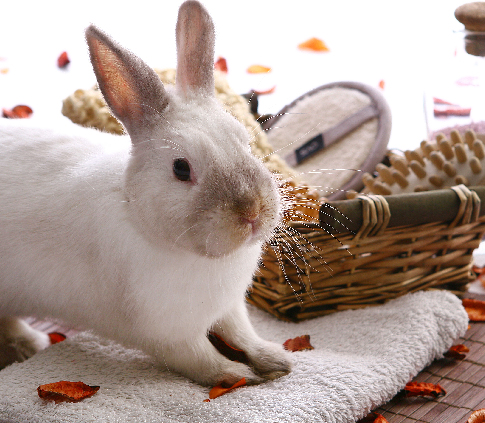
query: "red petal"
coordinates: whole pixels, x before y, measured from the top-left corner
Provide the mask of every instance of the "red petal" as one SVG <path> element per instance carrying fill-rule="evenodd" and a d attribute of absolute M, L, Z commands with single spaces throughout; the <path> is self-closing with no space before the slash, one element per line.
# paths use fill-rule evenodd
<path fill-rule="evenodd" d="M 407 397 L 418 396 L 431 396 L 435 398 L 446 394 L 446 391 L 438 384 L 427 383 L 409 382 L 404 388 Z"/>
<path fill-rule="evenodd" d="M 264 66 L 260 65 L 253 65 L 247 68 L 247 72 L 251 74 L 263 73 L 267 73 L 271 71 L 271 68 L 269 67 Z"/>
<path fill-rule="evenodd" d="M 227 62 L 225 58 L 221 57 L 219 57 L 214 66 L 216 70 L 218 70 L 225 73 L 229 73 L 228 72 Z"/>
<path fill-rule="evenodd" d="M 467 421 L 467 423 L 484 423 L 485 421 L 485 409 L 482 408 L 482 409 L 477 410 L 472 413 Z"/>
<path fill-rule="evenodd" d="M 283 343 L 284 348 L 289 351 L 293 352 L 307 350 L 313 350 L 314 348 L 310 343 L 310 335 L 304 335 L 291 339 L 289 339 Z"/>
<path fill-rule="evenodd" d="M 321 40 L 317 38 L 314 37 L 298 45 L 298 48 L 302 50 L 308 50 L 318 52 L 326 52 L 330 51 L 326 44 Z"/>
<path fill-rule="evenodd" d="M 223 387 L 223 385 L 221 384 L 214 387 L 210 390 L 209 395 L 209 399 L 214 399 L 220 396 L 225 394 L 230 391 L 238 387 L 240 387 L 246 385 L 246 383 L 245 378 L 243 378 L 237 382 L 233 385 L 227 388 Z"/>
<path fill-rule="evenodd" d="M 18 105 L 11 109 L 12 110 L 6 109 L 2 109 L 3 115 L 3 117 L 8 118 L 28 118 L 33 112 L 33 111 L 29 106 L 23 105 Z"/>
<path fill-rule="evenodd" d="M 47 400 L 51 400 L 57 402 L 75 402 L 80 401 L 95 394 L 99 390 L 100 386 L 90 386 L 80 382 L 59 381 L 54 383 L 40 385 L 37 389 L 39 397 Z"/>
<path fill-rule="evenodd" d="M 464 354 L 469 352 L 469 348 L 462 344 L 458 344 L 451 347 L 444 355 L 446 357 L 459 360 L 463 360 L 466 356 L 466 354 Z"/>
<path fill-rule="evenodd" d="M 358 421 L 357 423 L 389 423 L 387 419 L 379 413 L 373 412 L 369 414 L 364 418 Z"/>
<path fill-rule="evenodd" d="M 483 301 L 472 299 L 465 298 L 461 300 L 464 307 L 468 314 L 469 319 L 476 322 L 481 321 L 485 321 L 485 302 Z"/>
<path fill-rule="evenodd" d="M 70 63 L 70 59 L 69 59 L 66 51 L 65 51 L 61 53 L 57 60 L 58 66 L 60 68 L 64 68 Z"/>
<path fill-rule="evenodd" d="M 66 335 L 63 334 L 58 332 L 52 332 L 48 334 L 48 335 L 50 339 L 51 345 L 64 341 L 66 339 Z"/>

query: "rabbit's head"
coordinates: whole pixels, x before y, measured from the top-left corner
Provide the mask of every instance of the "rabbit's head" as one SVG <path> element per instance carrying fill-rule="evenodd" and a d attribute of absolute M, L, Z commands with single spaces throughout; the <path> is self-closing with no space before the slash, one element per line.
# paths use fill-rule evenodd
<path fill-rule="evenodd" d="M 178 65 L 175 89 L 166 89 L 154 71 L 137 57 L 117 44 L 97 28 L 90 26 L 86 32 L 93 67 L 102 93 L 113 114 L 122 122 L 132 141 L 132 150 L 125 181 L 126 204 L 131 221 L 146 238 L 157 245 L 185 249 L 208 257 L 220 257 L 242 247 L 260 243 L 270 236 L 280 217 L 280 199 L 273 176 L 250 152 L 249 135 L 243 126 L 221 108 L 214 94 L 214 30 L 212 21 L 206 10 L 197 1 L 187 1 L 180 7 L 176 31 Z"/>

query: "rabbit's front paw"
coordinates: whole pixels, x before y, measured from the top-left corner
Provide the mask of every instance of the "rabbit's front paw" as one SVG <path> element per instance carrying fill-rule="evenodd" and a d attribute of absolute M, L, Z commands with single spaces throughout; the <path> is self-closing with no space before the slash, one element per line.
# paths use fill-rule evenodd
<path fill-rule="evenodd" d="M 235 362 L 229 362 L 227 367 L 223 369 L 223 374 L 217 377 L 217 381 L 213 384 L 215 385 L 231 386 L 245 377 L 246 385 L 254 385 L 262 383 L 266 381 L 266 379 L 254 373 L 251 368 L 241 363 Z"/>
<path fill-rule="evenodd" d="M 50 340 L 48 335 L 44 333 L 34 329 L 21 319 L 11 318 L 0 318 L 0 369 L 14 362 L 22 362 L 36 353 L 50 345 Z"/>
<path fill-rule="evenodd" d="M 290 358 L 289 353 L 285 351 L 281 345 L 270 342 L 266 342 L 257 348 L 250 356 L 251 365 L 257 373 L 266 379 L 273 380 L 283 376 L 291 372 L 292 364 Z"/>

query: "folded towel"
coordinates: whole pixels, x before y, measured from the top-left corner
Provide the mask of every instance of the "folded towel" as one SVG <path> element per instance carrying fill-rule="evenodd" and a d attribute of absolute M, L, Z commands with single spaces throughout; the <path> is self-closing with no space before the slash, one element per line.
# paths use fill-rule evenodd
<path fill-rule="evenodd" d="M 339 313 L 299 323 L 282 322 L 251 306 L 250 315 L 256 329 L 265 338 L 281 343 L 290 338 L 309 333 L 314 350 L 292 353 L 295 368 L 288 376 L 256 386 L 245 386 L 205 403 L 209 390 L 182 377 L 159 368 L 151 358 L 138 351 L 124 348 L 113 342 L 85 332 L 50 347 L 22 363 L 14 364 L 0 371 L 0 422 L 188 422 L 193 423 L 230 422 L 287 423 L 308 422 L 354 422 L 393 397 L 412 378 L 435 359 L 440 357 L 467 330 L 468 319 L 459 299 L 445 290 L 409 294 L 380 306 Z M 62 380 L 81 381 L 89 385 L 99 385 L 100 389 L 95 395 L 77 403 L 52 403 L 39 398 L 36 389 L 39 385 Z"/>

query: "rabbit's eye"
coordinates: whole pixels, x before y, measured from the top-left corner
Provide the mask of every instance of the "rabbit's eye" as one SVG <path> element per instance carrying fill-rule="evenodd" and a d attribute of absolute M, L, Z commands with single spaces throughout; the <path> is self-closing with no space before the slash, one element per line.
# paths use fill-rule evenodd
<path fill-rule="evenodd" d="M 191 174 L 189 162 L 185 159 L 184 158 L 180 158 L 173 161 L 173 170 L 175 177 L 181 181 L 190 181 L 191 179 Z"/>

